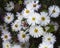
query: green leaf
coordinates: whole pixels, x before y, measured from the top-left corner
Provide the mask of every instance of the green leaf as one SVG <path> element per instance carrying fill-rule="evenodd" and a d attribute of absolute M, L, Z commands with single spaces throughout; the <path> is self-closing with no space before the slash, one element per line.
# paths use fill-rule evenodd
<path fill-rule="evenodd" d="M 22 4 L 24 2 L 21 0 L 19 0 L 19 4 Z"/>
<path fill-rule="evenodd" d="M 49 12 L 45 9 L 43 9 L 42 12 Z"/>
<path fill-rule="evenodd" d="M 31 48 L 36 48 L 34 43 L 32 43 L 30 47 Z"/>
<path fill-rule="evenodd" d="M 47 32 L 53 32 L 54 30 L 54 25 L 50 24 L 51 25 L 47 25 L 50 27 Z"/>

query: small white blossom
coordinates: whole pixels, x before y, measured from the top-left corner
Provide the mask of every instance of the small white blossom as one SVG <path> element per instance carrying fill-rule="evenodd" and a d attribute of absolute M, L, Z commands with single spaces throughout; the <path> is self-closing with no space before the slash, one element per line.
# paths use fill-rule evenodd
<path fill-rule="evenodd" d="M 20 22 L 23 18 L 24 17 L 22 13 L 17 12 L 16 15 L 19 21 L 20 19 Z"/>
<path fill-rule="evenodd" d="M 43 43 L 39 44 L 38 48 L 53 48 L 53 45 L 48 43 Z"/>
<path fill-rule="evenodd" d="M 20 44 L 22 48 L 29 48 L 30 43 L 28 42 L 23 43 L 21 42 Z"/>
<path fill-rule="evenodd" d="M 56 5 L 52 5 L 54 6 L 50 6 L 48 9 L 49 11 L 49 15 L 54 18 L 58 17 L 60 12 L 60 8 Z"/>
<path fill-rule="evenodd" d="M 29 33 L 32 37 L 37 38 L 42 36 L 43 34 L 43 28 L 39 26 L 31 26 L 29 30 Z"/>
<path fill-rule="evenodd" d="M 6 24 L 2 24 L 4 25 L 0 25 L 0 29 L 2 32 L 8 30 L 8 28 Z"/>
<path fill-rule="evenodd" d="M 35 10 L 38 10 L 41 5 L 37 4 L 40 2 L 38 1 L 33 2 L 35 1 L 33 1 L 26 5 L 26 8 L 33 10 L 31 9 Z"/>
<path fill-rule="evenodd" d="M 54 44 L 56 41 L 56 37 L 51 33 L 46 33 L 44 36 L 43 34 L 42 41 L 47 43 Z"/>
<path fill-rule="evenodd" d="M 18 35 L 18 39 L 19 41 L 24 43 L 30 40 L 28 39 L 30 38 L 28 34 L 27 35 L 24 31 L 20 31 Z"/>
<path fill-rule="evenodd" d="M 17 31 L 21 30 L 21 21 L 20 20 L 16 20 L 15 22 L 11 24 L 11 27 L 13 31 Z"/>
<path fill-rule="evenodd" d="M 43 26 L 45 26 L 49 24 L 50 22 L 50 16 L 49 18 L 48 13 L 44 12 L 40 12 L 40 17 L 39 21 L 40 19 L 40 24 Z"/>
<path fill-rule="evenodd" d="M 27 19 L 27 23 L 30 25 L 32 25 L 39 24 L 39 20 L 40 14 L 39 14 L 35 12 L 33 13 L 31 13 Z"/>
<path fill-rule="evenodd" d="M 9 24 L 10 23 L 13 21 L 14 17 L 13 13 L 7 13 L 4 18 L 5 23 Z"/>
<path fill-rule="evenodd" d="M 9 2 L 8 4 L 7 2 L 5 9 L 8 11 L 10 11 L 14 9 L 14 3 L 13 2 Z"/>
<path fill-rule="evenodd" d="M 11 43 L 8 41 L 4 41 L 2 44 L 3 48 L 11 48 Z"/>
<path fill-rule="evenodd" d="M 6 31 L 4 32 L 3 32 L 1 37 L 3 41 L 10 41 L 11 40 L 11 36 L 10 32 Z"/>

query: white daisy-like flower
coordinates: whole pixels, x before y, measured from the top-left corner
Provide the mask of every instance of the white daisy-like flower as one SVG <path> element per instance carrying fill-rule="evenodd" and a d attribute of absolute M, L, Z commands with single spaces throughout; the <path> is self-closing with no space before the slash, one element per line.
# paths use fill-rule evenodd
<path fill-rule="evenodd" d="M 4 25 L 0 25 L 0 29 L 1 31 L 5 31 L 9 29 L 8 28 L 6 24 L 2 24 Z"/>
<path fill-rule="evenodd" d="M 4 41 L 2 44 L 3 48 L 11 48 L 11 43 L 8 41 Z"/>
<path fill-rule="evenodd" d="M 49 15 L 54 18 L 58 17 L 60 12 L 60 8 L 56 5 L 52 5 L 54 6 L 50 6 L 48 9 L 49 11 Z"/>
<path fill-rule="evenodd" d="M 30 2 L 30 3 L 26 5 L 26 8 L 33 10 L 31 9 L 35 10 L 38 10 L 41 5 L 37 4 L 40 2 L 38 1 L 34 1 Z"/>
<path fill-rule="evenodd" d="M 17 13 L 16 15 L 18 19 L 19 20 L 21 21 L 23 18 L 23 14 L 18 12 Z"/>
<path fill-rule="evenodd" d="M 43 28 L 39 26 L 31 26 L 29 30 L 29 33 L 32 37 L 37 38 L 43 35 Z"/>
<path fill-rule="evenodd" d="M 51 22 L 52 25 L 54 25 L 54 30 L 57 31 L 59 27 L 58 23 L 56 22 Z"/>
<path fill-rule="evenodd" d="M 8 11 L 10 11 L 14 9 L 14 4 L 11 0 L 11 2 L 7 3 L 5 9 Z"/>
<path fill-rule="evenodd" d="M 53 44 L 46 43 L 43 43 L 39 44 L 38 48 L 53 48 Z"/>
<path fill-rule="evenodd" d="M 31 13 L 27 19 L 27 23 L 30 25 L 32 25 L 39 24 L 39 20 L 40 14 L 39 14 L 35 12 L 33 13 Z"/>
<path fill-rule="evenodd" d="M 3 32 L 1 37 L 3 41 L 10 41 L 11 40 L 11 36 L 10 32 L 6 31 L 4 32 Z"/>
<path fill-rule="evenodd" d="M 17 44 L 15 44 L 11 47 L 14 48 L 21 48 L 21 46 Z"/>
<path fill-rule="evenodd" d="M 25 42 L 29 41 L 29 37 L 30 38 L 28 34 L 27 35 L 24 31 L 20 31 L 18 35 L 18 39 L 19 41 L 24 43 Z"/>
<path fill-rule="evenodd" d="M 24 0 L 24 4 L 26 5 L 34 1 L 40 1 L 38 0 Z"/>
<path fill-rule="evenodd" d="M 40 12 L 40 17 L 39 21 L 40 19 L 40 24 L 43 26 L 45 26 L 49 24 L 50 22 L 50 16 L 49 18 L 48 13 L 44 12 Z"/>
<path fill-rule="evenodd" d="M 16 20 L 15 22 L 11 24 L 12 30 L 15 31 L 19 31 L 21 28 L 21 24 L 20 20 Z"/>
<path fill-rule="evenodd" d="M 44 26 L 43 33 L 43 35 L 47 35 L 46 34 L 50 27 L 46 26 Z"/>
<path fill-rule="evenodd" d="M 22 48 L 29 48 L 30 43 L 28 42 L 23 43 L 21 42 L 20 44 Z"/>
<path fill-rule="evenodd" d="M 10 23 L 13 21 L 14 17 L 13 13 L 7 13 L 4 18 L 5 23 L 9 24 Z"/>
<path fill-rule="evenodd" d="M 24 16 L 24 18 L 28 18 L 30 14 L 34 12 L 33 10 L 26 8 L 22 11 L 22 13 Z"/>
<path fill-rule="evenodd" d="M 56 37 L 51 33 L 46 33 L 44 36 L 43 34 L 42 41 L 47 43 L 54 44 L 56 41 Z"/>

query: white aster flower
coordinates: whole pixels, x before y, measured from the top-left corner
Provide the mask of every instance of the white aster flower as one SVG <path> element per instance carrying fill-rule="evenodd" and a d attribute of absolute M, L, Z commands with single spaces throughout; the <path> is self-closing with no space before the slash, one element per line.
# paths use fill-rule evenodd
<path fill-rule="evenodd" d="M 24 43 L 25 42 L 29 41 L 29 37 L 30 38 L 28 34 L 27 35 L 24 31 L 20 31 L 18 35 L 18 39 L 19 41 Z"/>
<path fill-rule="evenodd" d="M 54 30 L 57 31 L 59 27 L 58 23 L 56 22 L 51 22 L 52 25 L 54 25 Z"/>
<path fill-rule="evenodd" d="M 24 0 L 24 4 L 26 5 L 34 1 L 40 1 L 38 0 Z"/>
<path fill-rule="evenodd" d="M 3 41 L 10 41 L 11 40 L 11 36 L 10 32 L 6 31 L 4 32 L 3 32 L 1 37 Z"/>
<path fill-rule="evenodd" d="M 30 25 L 32 25 L 39 24 L 39 20 L 40 14 L 39 14 L 35 12 L 33 13 L 31 13 L 27 19 L 27 23 Z"/>
<path fill-rule="evenodd" d="M 23 43 L 21 42 L 20 44 L 22 48 L 29 48 L 30 43 L 28 42 Z"/>
<path fill-rule="evenodd" d="M 53 44 L 44 43 L 40 43 L 42 44 L 39 44 L 38 48 L 53 48 Z"/>
<path fill-rule="evenodd" d="M 8 28 L 6 24 L 2 24 L 4 25 L 0 25 L 0 29 L 1 31 L 5 31 L 9 29 Z"/>
<path fill-rule="evenodd" d="M 14 17 L 15 16 L 11 13 L 7 13 L 4 18 L 5 23 L 9 24 L 10 23 L 13 21 Z"/>
<path fill-rule="evenodd" d="M 31 26 L 29 30 L 29 33 L 32 37 L 37 38 L 41 36 L 42 34 L 43 36 L 43 28 L 39 26 Z"/>
<path fill-rule="evenodd" d="M 11 24 L 12 30 L 15 31 L 19 31 L 21 28 L 21 24 L 20 20 L 16 20 L 15 22 Z"/>
<path fill-rule="evenodd" d="M 26 8 L 33 10 L 31 9 L 35 10 L 38 10 L 41 5 L 37 4 L 40 2 L 38 1 L 33 2 L 35 1 L 33 1 L 26 5 Z"/>
<path fill-rule="evenodd" d="M 26 8 L 22 11 L 22 13 L 24 16 L 24 18 L 28 18 L 30 14 L 34 12 L 33 10 Z"/>
<path fill-rule="evenodd" d="M 18 19 L 19 20 L 21 21 L 23 18 L 23 14 L 18 12 L 17 13 L 16 15 Z"/>
<path fill-rule="evenodd" d="M 58 17 L 60 12 L 60 10 L 58 6 L 54 5 L 52 7 L 51 5 L 48 9 L 49 11 L 49 15 L 54 18 Z"/>
<path fill-rule="evenodd" d="M 48 13 L 44 12 L 40 12 L 40 17 L 39 21 L 40 19 L 40 24 L 43 26 L 45 26 L 49 24 L 50 22 L 50 16 L 49 18 Z"/>
<path fill-rule="evenodd" d="M 15 44 L 11 47 L 14 48 L 21 48 L 21 46 L 17 44 Z"/>
<path fill-rule="evenodd" d="M 9 2 L 9 4 L 8 2 L 5 8 L 7 11 L 10 11 L 14 9 L 14 3 L 13 2 Z"/>
<path fill-rule="evenodd" d="M 43 34 L 42 41 L 47 43 L 54 44 L 56 41 L 56 37 L 51 33 L 46 33 L 44 36 Z"/>
<path fill-rule="evenodd" d="M 2 44 L 3 48 L 11 48 L 11 43 L 8 41 L 4 41 Z"/>

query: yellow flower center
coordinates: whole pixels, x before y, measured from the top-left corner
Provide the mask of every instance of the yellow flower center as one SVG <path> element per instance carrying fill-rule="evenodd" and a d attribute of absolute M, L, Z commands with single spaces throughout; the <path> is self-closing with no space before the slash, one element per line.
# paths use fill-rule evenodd
<path fill-rule="evenodd" d="M 7 39 L 9 37 L 6 35 L 3 37 Z"/>
<path fill-rule="evenodd" d="M 38 29 L 35 28 L 34 31 L 36 34 L 38 31 Z"/>
<path fill-rule="evenodd" d="M 51 39 L 52 38 L 48 38 L 49 42 Z"/>
<path fill-rule="evenodd" d="M 5 26 L 3 26 L 3 29 L 5 29 Z"/>
<path fill-rule="evenodd" d="M 33 7 L 36 7 L 36 4 L 33 4 Z"/>
<path fill-rule="evenodd" d="M 31 11 L 27 10 L 26 9 L 26 13 L 29 13 Z"/>
<path fill-rule="evenodd" d="M 22 34 L 22 38 L 25 38 L 27 36 L 24 34 Z"/>
<path fill-rule="evenodd" d="M 44 21 L 45 19 L 45 17 L 42 17 L 41 20 Z"/>
<path fill-rule="evenodd" d="M 43 48 L 47 48 L 49 47 L 45 47 Z"/>
<path fill-rule="evenodd" d="M 34 18 L 33 16 L 32 21 L 35 21 L 35 17 Z"/>
<path fill-rule="evenodd" d="M 6 48 L 9 48 L 9 45 L 7 43 Z"/>
<path fill-rule="evenodd" d="M 10 19 L 10 16 L 8 16 L 7 19 Z"/>
<path fill-rule="evenodd" d="M 55 13 L 55 10 L 53 10 L 52 13 Z"/>
<path fill-rule="evenodd" d="M 15 24 L 16 29 L 18 26 L 18 24 Z"/>

